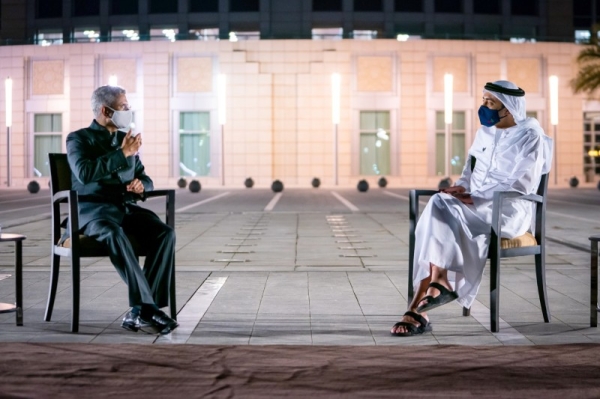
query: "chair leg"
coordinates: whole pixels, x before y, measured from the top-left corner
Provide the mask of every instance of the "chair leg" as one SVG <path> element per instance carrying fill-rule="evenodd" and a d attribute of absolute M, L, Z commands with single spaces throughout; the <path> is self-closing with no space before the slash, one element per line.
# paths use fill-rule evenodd
<path fill-rule="evenodd" d="M 48 297 L 47 301 L 47 305 L 44 318 L 45 321 L 50 321 L 52 316 L 53 308 L 56 296 L 58 280 L 60 268 L 60 255 L 52 254 L 50 273 L 50 280 Z"/>
<path fill-rule="evenodd" d="M 597 327 L 598 323 L 598 240 L 590 238 L 591 244 L 591 258 L 590 281 L 590 327 Z"/>
<path fill-rule="evenodd" d="M 550 320 L 550 311 L 548 302 L 546 286 L 544 253 L 535 255 L 536 273 L 537 284 L 538 292 L 544 320 L 547 324 Z"/>
<path fill-rule="evenodd" d="M 169 295 L 170 315 L 172 319 L 177 320 L 177 316 L 176 293 L 176 283 L 175 270 L 173 269 L 170 281 Z"/>
<path fill-rule="evenodd" d="M 412 302 L 414 294 L 413 277 L 413 267 L 414 259 L 415 243 L 416 239 L 415 234 L 418 212 L 417 208 L 418 204 L 416 194 L 412 189 L 409 193 L 409 250 L 408 273 L 408 291 L 407 300 L 409 304 Z"/>
<path fill-rule="evenodd" d="M 499 332 L 499 294 L 500 286 L 499 279 L 500 258 L 498 253 L 494 252 L 490 260 L 490 323 L 492 332 Z"/>
<path fill-rule="evenodd" d="M 413 269 L 412 265 L 413 264 L 409 265 L 408 276 L 408 288 L 407 303 L 411 303 L 413 299 L 414 295 L 414 290 L 412 278 L 413 271 L 411 270 Z"/>
<path fill-rule="evenodd" d="M 467 317 L 470 316 L 470 308 L 463 307 L 463 316 Z"/>
<path fill-rule="evenodd" d="M 72 256 L 71 261 L 72 283 L 72 313 L 71 332 L 78 332 L 79 328 L 80 294 L 80 262 L 79 257 Z"/>

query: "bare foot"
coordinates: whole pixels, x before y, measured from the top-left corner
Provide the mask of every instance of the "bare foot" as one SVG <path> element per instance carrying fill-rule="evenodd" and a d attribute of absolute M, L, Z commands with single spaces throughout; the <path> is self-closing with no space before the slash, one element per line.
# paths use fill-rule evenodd
<path fill-rule="evenodd" d="M 417 308 L 426 305 L 428 302 L 426 298 L 430 295 L 433 299 L 434 298 L 438 297 L 441 293 L 439 289 L 434 286 L 429 285 L 429 286 L 424 297 L 419 302 Z M 453 291 L 452 287 L 448 280 L 441 280 L 439 281 L 435 281 L 435 283 L 437 283 L 443 286 L 449 291 Z M 432 283 L 434 283 L 433 280 Z"/>

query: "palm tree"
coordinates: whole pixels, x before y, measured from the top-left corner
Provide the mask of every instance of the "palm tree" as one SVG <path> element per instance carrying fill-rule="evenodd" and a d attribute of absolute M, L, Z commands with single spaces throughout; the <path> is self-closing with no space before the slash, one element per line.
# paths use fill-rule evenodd
<path fill-rule="evenodd" d="M 597 23 L 593 28 L 590 43 L 583 48 L 576 59 L 580 67 L 579 71 L 574 79 L 571 80 L 571 85 L 573 89 L 574 93 L 586 93 L 591 96 L 596 90 L 600 88 L 600 43 L 598 39 L 598 32 L 600 27 Z"/>

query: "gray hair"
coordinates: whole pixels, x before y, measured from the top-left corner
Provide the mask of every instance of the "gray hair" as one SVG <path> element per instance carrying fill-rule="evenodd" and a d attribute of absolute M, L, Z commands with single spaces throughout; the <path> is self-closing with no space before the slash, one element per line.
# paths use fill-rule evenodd
<path fill-rule="evenodd" d="M 99 116 L 101 111 L 102 106 L 107 106 L 111 107 L 115 103 L 117 99 L 120 95 L 126 94 L 126 90 L 119 86 L 104 85 L 97 88 L 93 93 L 91 99 L 91 104 L 93 112 L 95 117 Z"/>

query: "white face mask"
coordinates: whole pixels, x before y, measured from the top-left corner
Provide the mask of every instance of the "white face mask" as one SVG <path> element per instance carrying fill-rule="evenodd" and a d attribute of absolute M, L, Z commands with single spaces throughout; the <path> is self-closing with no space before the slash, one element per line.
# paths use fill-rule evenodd
<path fill-rule="evenodd" d="M 132 122 L 133 115 L 132 114 L 132 110 L 119 111 L 115 110 L 110 107 L 105 106 L 110 109 L 114 112 L 111 119 L 113 123 L 119 130 L 128 131 Z"/>

